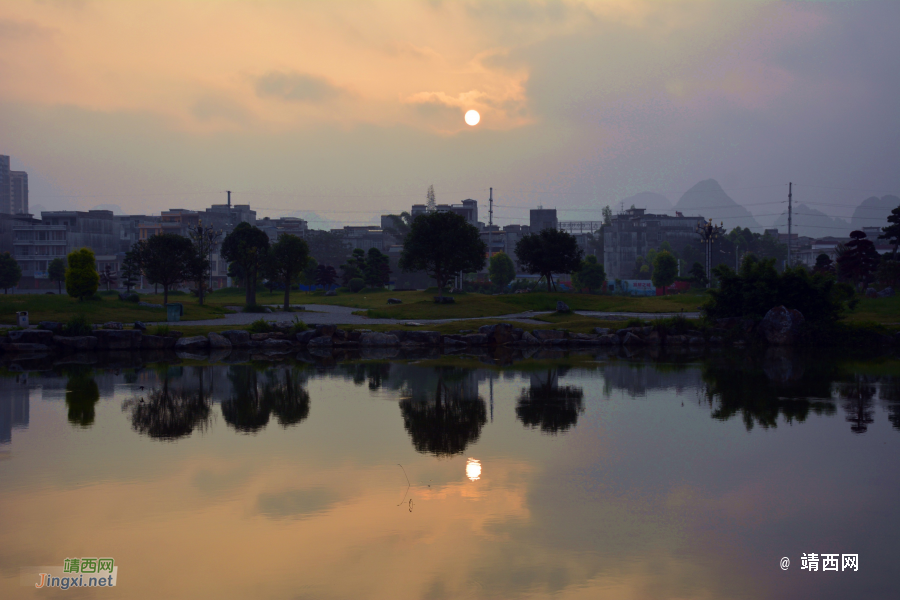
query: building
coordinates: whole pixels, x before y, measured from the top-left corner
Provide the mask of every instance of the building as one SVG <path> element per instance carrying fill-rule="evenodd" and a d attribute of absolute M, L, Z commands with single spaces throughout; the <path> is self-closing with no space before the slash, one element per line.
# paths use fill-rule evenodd
<path fill-rule="evenodd" d="M 636 265 L 637 257 L 645 257 L 650 249 L 656 250 L 663 242 L 667 242 L 675 249 L 681 248 L 698 240 L 697 226 L 703 221 L 702 217 L 671 216 L 652 214 L 645 214 L 645 209 L 632 208 L 614 216 L 611 224 L 603 226 L 604 256 L 604 267 L 609 280 L 632 278 Z"/>
<path fill-rule="evenodd" d="M 478 204 L 476 200 L 472 199 L 467 199 L 458 204 L 439 204 L 434 207 L 437 212 L 452 212 L 461 216 L 466 219 L 468 223 L 479 228 L 478 215 Z M 410 213 L 413 220 L 418 216 L 427 213 L 427 206 L 423 204 L 412 205 Z"/>
<path fill-rule="evenodd" d="M 346 226 L 341 229 L 334 229 L 330 232 L 342 238 L 345 247 L 351 250 L 359 248 L 367 251 L 371 248 L 375 248 L 384 253 L 389 246 L 385 239 L 386 235 L 384 231 L 380 226 L 370 225 L 364 226 Z"/>
<path fill-rule="evenodd" d="M 9 171 L 10 181 L 10 214 L 29 214 L 28 188 L 28 179 L 27 172 L 23 171 Z"/>
<path fill-rule="evenodd" d="M 13 214 L 11 203 L 10 159 L 8 155 L 0 155 L 0 213 Z"/>
<path fill-rule="evenodd" d="M 557 213 L 556 209 L 544 209 L 541 207 L 530 210 L 530 231 L 536 233 L 546 229 L 558 229 L 558 224 Z"/>

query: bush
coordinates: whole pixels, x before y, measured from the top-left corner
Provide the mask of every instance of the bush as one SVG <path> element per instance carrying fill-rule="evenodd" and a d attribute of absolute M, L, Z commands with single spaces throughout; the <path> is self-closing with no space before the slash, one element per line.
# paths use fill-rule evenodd
<path fill-rule="evenodd" d="M 304 321 L 296 317 L 294 317 L 292 325 L 289 331 L 288 330 L 289 335 L 293 336 L 297 334 L 307 330 L 308 328 Z"/>
<path fill-rule="evenodd" d="M 677 315 L 674 317 L 658 319 L 653 323 L 658 331 L 663 331 L 672 332 L 678 335 L 682 335 L 692 329 L 696 329 L 685 316 Z"/>
<path fill-rule="evenodd" d="M 152 335 L 164 337 L 169 334 L 170 330 L 168 325 L 157 325 L 154 329 Z"/>
<path fill-rule="evenodd" d="M 639 318 L 632 317 L 627 320 L 622 328 L 639 327 L 643 327 L 649 323 Z"/>
<path fill-rule="evenodd" d="M 68 336 L 84 336 L 93 334 L 93 329 L 84 316 L 80 315 L 71 317 L 64 327 L 64 334 Z"/>
<path fill-rule="evenodd" d="M 724 265 L 717 266 L 713 272 L 720 282 L 718 289 L 709 290 L 710 299 L 703 306 L 706 316 L 712 318 L 737 317 L 761 318 L 772 308 L 780 305 L 800 311 L 810 325 L 826 325 L 835 323 L 849 309 L 853 309 L 858 301 L 851 286 L 837 283 L 832 276 L 821 274 L 811 274 L 804 268 L 788 269 L 780 275 L 774 268 L 774 259 L 760 260 L 751 255 L 744 260 L 738 273 Z"/>
<path fill-rule="evenodd" d="M 365 283 L 363 279 L 359 278 L 354 278 L 349 281 L 349 287 L 351 292 L 356 293 L 360 291 L 365 287 Z"/>
<path fill-rule="evenodd" d="M 136 294 L 129 294 L 125 299 L 125 301 L 133 303 L 137 303 L 140 302 L 140 297 Z"/>
<path fill-rule="evenodd" d="M 272 325 L 264 319 L 260 318 L 249 325 L 248 330 L 251 333 L 268 333 L 272 331 Z"/>

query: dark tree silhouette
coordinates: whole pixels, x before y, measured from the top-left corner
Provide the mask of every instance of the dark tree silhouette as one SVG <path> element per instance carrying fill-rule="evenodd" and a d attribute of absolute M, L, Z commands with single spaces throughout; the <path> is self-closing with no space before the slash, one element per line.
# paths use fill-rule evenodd
<path fill-rule="evenodd" d="M 580 269 L 583 252 L 579 247 L 574 236 L 566 232 L 553 229 L 545 229 L 537 233 L 532 233 L 521 238 L 516 244 L 515 253 L 520 264 L 525 271 L 534 274 L 538 274 L 546 278 L 548 291 L 554 290 L 553 273 L 570 273 Z"/>
<path fill-rule="evenodd" d="M 865 380 L 863 376 L 855 375 L 852 381 L 843 383 L 838 386 L 838 393 L 844 401 L 843 408 L 846 413 L 846 420 L 851 423 L 851 431 L 858 434 L 865 433 L 868 427 L 874 420 L 874 398 L 876 390 L 875 386 Z"/>
<path fill-rule="evenodd" d="M 553 434 L 564 432 L 575 426 L 579 416 L 584 411 L 583 402 L 583 389 L 573 386 L 558 387 L 558 373 L 552 369 L 547 371 L 545 379 L 538 375 L 532 377 L 532 387 L 523 389 L 517 402 L 516 411 L 517 418 L 527 427 L 540 428 L 542 432 Z"/>
<path fill-rule="evenodd" d="M 877 268 L 881 258 L 872 242 L 866 238 L 866 234 L 861 231 L 854 231 L 850 233 L 851 241 L 845 244 L 846 250 L 837 259 L 839 274 L 842 278 L 847 278 L 854 282 L 855 287 L 868 283 Z"/>
<path fill-rule="evenodd" d="M 303 239 L 291 234 L 282 234 L 269 251 L 269 259 L 267 265 L 267 274 L 271 279 L 280 283 L 284 286 L 284 296 L 283 309 L 287 312 L 290 308 L 290 288 L 299 277 L 309 260 L 309 247 Z"/>
<path fill-rule="evenodd" d="M 164 304 L 168 304 L 168 294 L 171 288 L 181 285 L 186 280 L 191 279 L 195 253 L 194 247 L 189 239 L 176 234 L 166 233 L 151 236 L 150 238 L 135 245 L 135 249 L 138 253 L 141 266 L 149 282 L 163 286 Z"/>
<path fill-rule="evenodd" d="M 65 395 L 65 400 L 68 410 L 68 419 L 71 424 L 86 428 L 90 427 L 93 423 L 95 416 L 95 406 L 99 399 L 99 389 L 94 379 L 90 368 L 83 366 L 73 366 L 68 369 L 68 380 Z"/>
<path fill-rule="evenodd" d="M 882 233 L 878 239 L 884 239 L 894 246 L 893 254 L 896 258 L 898 247 L 900 244 L 900 205 L 899 207 L 893 209 L 887 220 L 890 224 L 886 227 L 882 228 Z"/>
<path fill-rule="evenodd" d="M 234 365 L 229 368 L 228 377 L 233 387 L 233 396 L 222 403 L 222 413 L 226 422 L 240 432 L 254 433 L 264 428 L 268 423 L 271 413 L 274 413 L 280 425 L 287 427 L 301 422 L 308 417 L 310 400 L 309 394 L 302 386 L 305 380 L 297 369 L 287 369 L 276 371 L 267 371 L 263 381 L 260 381 L 259 373 L 253 365 Z"/>
<path fill-rule="evenodd" d="M 203 386 L 197 391 L 171 390 L 168 376 L 164 376 L 161 388 L 149 391 L 145 397 L 127 399 L 122 408 L 131 412 L 132 428 L 139 433 L 161 440 L 175 440 L 189 435 L 195 430 L 204 431 L 210 423 L 211 411 L 209 401 L 203 396 Z"/>
<path fill-rule="evenodd" d="M 230 262 L 237 263 L 240 267 L 246 291 L 245 300 L 246 305 L 253 307 L 256 303 L 256 285 L 261 270 L 265 268 L 269 246 L 269 239 L 265 232 L 245 222 L 241 222 L 224 239 L 221 250 L 221 256 Z"/>
<path fill-rule="evenodd" d="M 308 392 L 303 386 L 306 380 L 297 369 L 285 368 L 279 372 L 267 371 L 265 381 L 262 388 L 262 403 L 269 407 L 280 425 L 285 428 L 300 423 L 308 417 L 310 408 L 310 397 Z"/>
<path fill-rule="evenodd" d="M 438 456 L 450 456 L 462 453 L 470 443 L 476 442 L 487 419 L 487 411 L 485 401 L 466 386 L 466 378 L 454 370 L 441 370 L 434 395 L 424 395 L 421 390 L 415 390 L 411 397 L 404 398 L 399 404 L 405 427 L 411 438 L 415 449 L 421 453 L 428 453 Z"/>

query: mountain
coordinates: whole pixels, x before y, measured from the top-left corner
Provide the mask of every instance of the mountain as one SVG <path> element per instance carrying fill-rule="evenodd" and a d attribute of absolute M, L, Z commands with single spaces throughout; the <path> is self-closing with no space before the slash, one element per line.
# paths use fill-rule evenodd
<path fill-rule="evenodd" d="M 673 214 L 673 209 L 672 204 L 668 198 L 660 194 L 651 192 L 644 192 L 622 199 L 618 204 L 627 208 L 633 206 L 637 208 L 644 208 L 648 214 Z"/>
<path fill-rule="evenodd" d="M 880 198 L 874 196 L 866 199 L 856 208 L 852 216 L 850 224 L 853 229 L 857 230 L 863 227 L 883 227 L 888 225 L 887 218 L 893 209 L 900 206 L 900 198 L 893 195 L 886 195 Z"/>
<path fill-rule="evenodd" d="M 762 228 L 751 213 L 728 196 L 716 180 L 708 179 L 698 183 L 682 195 L 674 207 L 675 210 L 682 213 L 686 216 L 701 216 L 716 222 L 724 222 L 726 229 L 730 230 L 737 226 L 748 227 L 754 232 L 762 233 Z"/>
<path fill-rule="evenodd" d="M 852 229 L 849 222 L 839 218 L 833 218 L 818 210 L 801 203 L 794 206 L 792 224 L 792 233 L 815 238 L 828 236 L 841 237 L 847 237 Z M 777 218 L 772 226 L 782 233 L 787 233 L 788 225 L 788 219 L 787 210 Z"/>

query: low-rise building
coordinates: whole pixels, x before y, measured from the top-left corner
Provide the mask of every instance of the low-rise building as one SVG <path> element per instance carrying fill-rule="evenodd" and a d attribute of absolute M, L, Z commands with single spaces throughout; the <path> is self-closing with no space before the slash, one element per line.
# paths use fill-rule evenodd
<path fill-rule="evenodd" d="M 621 279 L 630 279 L 633 275 L 638 257 L 645 257 L 650 250 L 656 250 L 664 242 L 668 242 L 675 249 L 681 248 L 698 240 L 697 226 L 704 220 L 700 216 L 674 216 L 651 214 L 645 214 L 645 209 L 633 208 L 614 216 L 611 224 L 603 226 L 604 266 L 608 280 Z"/>

